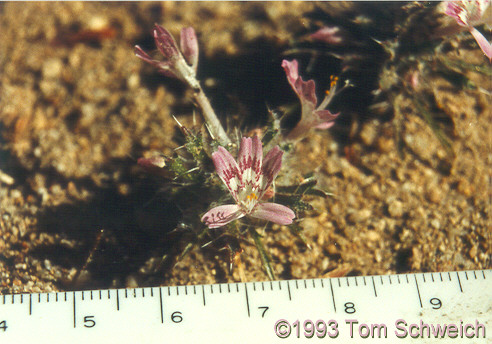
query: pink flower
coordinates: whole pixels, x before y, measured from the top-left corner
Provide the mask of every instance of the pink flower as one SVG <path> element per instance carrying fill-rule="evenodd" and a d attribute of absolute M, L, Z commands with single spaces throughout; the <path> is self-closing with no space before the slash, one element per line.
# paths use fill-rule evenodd
<path fill-rule="evenodd" d="M 271 149 L 263 160 L 262 144 L 259 138 L 256 136 L 252 138 L 243 138 L 240 146 L 237 163 L 229 152 L 224 148 L 219 146 L 217 151 L 211 155 L 218 175 L 229 190 L 236 203 L 218 206 L 208 211 L 201 219 L 209 228 L 217 228 L 246 215 L 284 225 L 291 224 L 295 216 L 294 212 L 286 206 L 274 203 L 260 203 L 260 201 L 279 172 L 283 153 L 278 146 Z"/>
<path fill-rule="evenodd" d="M 178 49 L 176 42 L 173 37 L 166 29 L 156 23 L 153 32 L 157 48 L 164 57 L 164 61 L 159 61 L 153 59 L 137 45 L 135 51 L 136 56 L 148 63 L 160 69 L 163 74 L 181 79 L 187 82 L 193 88 L 197 88 L 196 74 L 198 59 L 198 45 L 196 35 L 193 28 L 185 28 L 181 30 L 180 40 L 180 45 L 181 49 Z"/>
<path fill-rule="evenodd" d="M 473 36 L 477 42 L 484 54 L 492 61 L 492 47 L 490 43 L 474 26 L 483 23 L 482 18 L 490 3 L 490 0 L 466 0 L 462 1 L 448 1 L 446 9 L 445 14 L 455 19 L 458 25 L 466 27 Z"/>
<path fill-rule="evenodd" d="M 311 39 L 322 42 L 334 45 L 338 45 L 344 41 L 344 38 L 340 28 L 335 26 L 327 26 L 321 28 L 317 31 L 309 36 Z"/>
<path fill-rule="evenodd" d="M 317 99 L 315 89 L 315 83 L 313 80 L 303 81 L 298 72 L 298 64 L 297 60 L 289 61 L 283 59 L 282 66 L 286 73 L 287 78 L 291 86 L 298 96 L 301 103 L 301 119 L 293 130 L 289 133 L 288 138 L 291 139 L 295 139 L 304 135 L 312 128 L 325 129 L 329 128 L 334 125 L 334 121 L 339 114 L 332 114 L 329 110 L 325 110 L 326 107 L 332 99 L 335 93 L 335 84 L 319 106 L 317 106 Z"/>

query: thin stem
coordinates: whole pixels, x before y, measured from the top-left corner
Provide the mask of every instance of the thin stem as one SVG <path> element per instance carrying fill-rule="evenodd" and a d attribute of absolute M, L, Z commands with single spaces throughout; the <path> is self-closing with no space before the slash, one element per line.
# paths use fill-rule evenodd
<path fill-rule="evenodd" d="M 195 94 L 194 92 L 195 100 L 198 105 L 202 110 L 203 115 L 211 133 L 214 138 L 218 140 L 220 144 L 225 145 L 229 144 L 231 142 L 228 136 L 216 115 L 208 99 L 203 91 L 203 90 L 200 86 L 197 88 L 195 88 Z"/>
<path fill-rule="evenodd" d="M 260 258 L 262 262 L 262 264 L 266 271 L 267 275 L 270 280 L 275 280 L 275 275 L 273 269 L 271 265 L 271 260 L 263 244 L 261 239 L 261 235 L 253 228 L 249 230 L 253 238 L 256 246 L 260 255 Z"/>

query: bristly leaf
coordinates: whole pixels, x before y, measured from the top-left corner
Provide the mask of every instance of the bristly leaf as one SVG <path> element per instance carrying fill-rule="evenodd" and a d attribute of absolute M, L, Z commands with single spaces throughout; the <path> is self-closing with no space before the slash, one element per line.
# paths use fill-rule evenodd
<path fill-rule="evenodd" d="M 308 242 L 308 241 L 303 232 L 303 228 L 296 223 L 292 224 L 294 225 L 289 226 L 289 231 L 290 229 L 291 233 L 298 237 L 309 249 L 311 249 L 311 245 Z"/>

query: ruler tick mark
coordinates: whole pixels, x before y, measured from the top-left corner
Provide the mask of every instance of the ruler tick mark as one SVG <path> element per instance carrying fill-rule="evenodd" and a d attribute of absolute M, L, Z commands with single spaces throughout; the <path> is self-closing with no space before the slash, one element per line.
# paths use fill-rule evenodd
<path fill-rule="evenodd" d="M 136 298 L 136 290 L 134 287 L 133 292 L 133 297 Z"/>
<path fill-rule="evenodd" d="M 296 289 L 298 289 L 298 280 L 295 280 Z"/>
<path fill-rule="evenodd" d="M 179 286 L 176 286 L 176 295 L 179 296 Z"/>
<path fill-rule="evenodd" d="M 377 297 L 377 293 L 375 284 L 374 280 L 374 276 L 371 276 L 373 286 L 375 297 Z"/>
<path fill-rule="evenodd" d="M 128 291 L 129 290 L 125 289 L 125 298 L 129 297 L 128 296 Z"/>
<path fill-rule="evenodd" d="M 84 301 L 84 291 L 82 291 L 81 294 L 81 300 Z"/>
<path fill-rule="evenodd" d="M 221 283 L 220 285 L 219 283 L 219 293 L 222 293 Z"/>
<path fill-rule="evenodd" d="M 150 289 L 151 293 L 151 297 L 154 297 L 153 292 L 153 288 Z"/>
<path fill-rule="evenodd" d="M 58 292 L 56 292 L 55 297 L 56 302 L 58 302 Z"/>
<path fill-rule="evenodd" d="M 432 282 L 435 282 L 433 275 L 433 273 L 431 273 Z"/>
<path fill-rule="evenodd" d="M 468 280 L 468 276 L 466 271 L 464 271 L 465 273 L 466 280 Z"/>
<path fill-rule="evenodd" d="M 348 288 L 350 286 L 349 283 L 349 278 L 346 278 L 346 283 Z"/>
<path fill-rule="evenodd" d="M 246 303 L 247 307 L 248 317 L 250 317 L 250 313 L 249 300 L 247 288 L 247 284 L 244 285 L 245 289 Z"/>
<path fill-rule="evenodd" d="M 312 281 L 313 284 L 313 288 L 316 288 L 315 282 L 314 278 Z"/>
<path fill-rule="evenodd" d="M 400 284 L 400 278 L 398 274 L 397 277 L 398 284 Z"/>
<path fill-rule="evenodd" d="M 185 287 L 185 295 L 188 295 L 187 288 L 186 284 Z"/>
<path fill-rule="evenodd" d="M 119 291 L 120 290 L 116 289 L 116 295 L 117 307 L 118 312 L 119 310 Z"/>
<path fill-rule="evenodd" d="M 29 315 L 32 315 L 32 294 L 30 294 L 29 297 Z"/>
<path fill-rule="evenodd" d="M 338 278 L 337 277 L 339 287 L 341 287 L 340 279 Z"/>
<path fill-rule="evenodd" d="M 485 270 L 482 270 L 482 274 L 484 279 L 486 279 L 486 277 L 484 271 Z"/>
<path fill-rule="evenodd" d="M 405 275 L 407 283 L 408 285 L 409 283 L 408 275 Z"/>
<path fill-rule="evenodd" d="M 73 292 L 73 327 L 76 328 L 76 292 Z"/>
<path fill-rule="evenodd" d="M 41 301 L 41 294 L 38 294 L 38 303 L 42 302 Z"/>
<path fill-rule="evenodd" d="M 334 294 L 332 283 L 332 281 L 333 280 L 329 279 L 330 285 L 330 289 L 331 291 L 333 304 L 334 308 L 334 312 L 336 313 L 336 306 Z"/>
<path fill-rule="evenodd" d="M 21 299 L 20 297 L 21 302 L 20 302 L 22 305 L 23 301 L 23 294 L 21 294 Z"/>
<path fill-rule="evenodd" d="M 319 280 L 321 281 L 321 285 L 323 289 L 324 287 L 323 279 Z"/>
<path fill-rule="evenodd" d="M 415 282 L 417 290 L 419 301 L 421 308 L 423 307 L 421 298 L 418 284 L 417 279 L 415 274 L 414 276 Z"/>
<path fill-rule="evenodd" d="M 229 294 L 231 292 L 230 288 L 230 284 L 227 284 L 228 292 Z"/>
<path fill-rule="evenodd" d="M 169 296 L 171 296 L 170 287 L 167 287 L 168 295 Z"/>
<path fill-rule="evenodd" d="M 287 285 L 289 300 L 289 301 L 293 300 L 291 298 L 291 294 L 289 281 L 287 281 Z"/>
<path fill-rule="evenodd" d="M 262 289 L 264 292 L 264 284 L 265 283 L 261 282 Z"/>
<path fill-rule="evenodd" d="M 91 289 L 90 294 L 90 299 L 93 300 L 93 293 Z"/>
<path fill-rule="evenodd" d="M 278 285 L 279 283 L 279 290 L 281 290 L 281 281 L 279 281 Z"/>
<path fill-rule="evenodd" d="M 443 281 L 442 275 L 440 272 L 439 274 L 441 281 L 442 283 Z"/>
<path fill-rule="evenodd" d="M 363 276 L 364 287 L 365 286 L 367 285 L 366 282 L 365 276 Z"/>
<path fill-rule="evenodd" d="M 202 285 L 202 293 L 203 301 L 203 305 L 206 306 L 205 292 L 204 285 Z"/>
<path fill-rule="evenodd" d="M 460 289 L 460 290 L 463 294 L 463 291 L 460 279 L 459 274 L 460 273 L 456 272 L 457 277 Z"/>
<path fill-rule="evenodd" d="M 388 277 L 390 285 L 392 284 L 391 277 L 389 274 Z"/>
<path fill-rule="evenodd" d="M 65 292 L 64 295 L 64 300 L 67 301 L 67 292 Z"/>
<path fill-rule="evenodd" d="M 213 294 L 213 285 L 210 285 L 211 294 Z"/>
<path fill-rule="evenodd" d="M 142 288 L 142 297 L 145 298 L 145 290 L 146 289 Z"/>
<path fill-rule="evenodd" d="M 108 300 L 110 300 L 111 296 L 110 290 L 108 290 Z"/>
<path fill-rule="evenodd" d="M 380 277 L 381 284 L 383 285 L 384 284 L 383 281 L 382 274 Z"/>
<path fill-rule="evenodd" d="M 257 283 L 253 282 L 253 288 L 255 292 L 256 290 L 256 284 Z"/>
<path fill-rule="evenodd" d="M 449 281 L 451 281 L 451 276 L 449 271 L 448 274 Z"/>
<path fill-rule="evenodd" d="M 236 283 L 236 291 L 239 292 L 239 285 L 240 284 Z"/>
<path fill-rule="evenodd" d="M 162 287 L 159 287 L 159 294 L 160 306 L 160 310 L 161 324 L 165 323 L 164 322 L 163 309 L 162 292 Z"/>
<path fill-rule="evenodd" d="M 196 295 L 196 287 L 194 284 L 193 288 L 194 292 L 194 295 Z"/>
<path fill-rule="evenodd" d="M 476 272 L 474 270 L 473 272 L 475 279 L 477 279 Z"/>
<path fill-rule="evenodd" d="M 426 284 L 425 275 L 426 274 L 422 274 L 424 284 L 425 282 Z"/>
<path fill-rule="evenodd" d="M 270 284 L 269 282 L 271 290 L 273 291 L 273 284 L 270 280 Z"/>

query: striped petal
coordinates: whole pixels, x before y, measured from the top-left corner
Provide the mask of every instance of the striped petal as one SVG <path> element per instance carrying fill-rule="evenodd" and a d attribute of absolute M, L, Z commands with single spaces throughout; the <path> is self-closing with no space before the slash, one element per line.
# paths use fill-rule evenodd
<path fill-rule="evenodd" d="M 214 163 L 216 171 L 221 179 L 227 187 L 236 201 L 238 201 L 237 196 L 237 191 L 240 184 L 240 175 L 239 168 L 236 162 L 230 153 L 223 147 L 219 146 L 217 151 L 212 154 L 212 159 Z"/>
<path fill-rule="evenodd" d="M 285 225 L 291 224 L 295 217 L 295 213 L 289 208 L 283 205 L 275 203 L 259 203 L 256 207 L 254 211 L 250 215 L 253 217 L 270 221 L 278 224 Z"/>
<path fill-rule="evenodd" d="M 202 217 L 201 221 L 205 223 L 209 228 L 216 228 L 221 227 L 231 222 L 244 216 L 245 215 L 240 209 L 238 205 L 223 205 L 211 209 Z"/>
<path fill-rule="evenodd" d="M 262 171 L 262 158 L 263 160 L 262 144 L 260 140 L 256 135 L 252 138 L 243 138 L 240 147 L 238 158 L 239 169 L 241 176 L 242 185 L 249 185 L 256 188 L 259 179 Z"/>
<path fill-rule="evenodd" d="M 272 183 L 275 178 L 281 169 L 283 151 L 277 146 L 273 147 L 265 157 L 263 161 L 262 171 L 263 175 L 261 188 L 259 196 L 260 199 Z"/>

